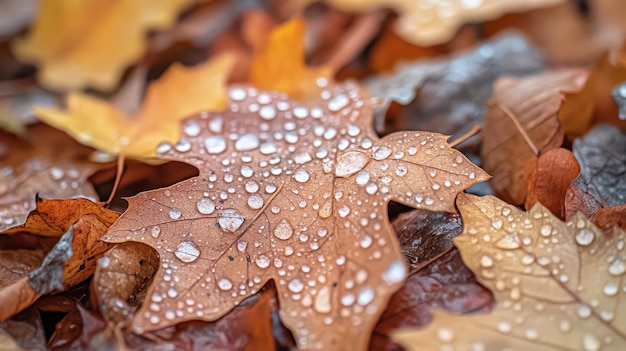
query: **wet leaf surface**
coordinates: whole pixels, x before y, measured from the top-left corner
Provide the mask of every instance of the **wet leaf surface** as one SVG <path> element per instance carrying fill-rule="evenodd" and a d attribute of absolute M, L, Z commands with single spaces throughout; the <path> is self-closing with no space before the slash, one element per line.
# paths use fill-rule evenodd
<path fill-rule="evenodd" d="M 283 94 L 266 92 L 244 87 L 231 88 L 229 110 L 195 116 L 183 122 L 183 136 L 175 145 L 165 144 L 158 147 L 164 157 L 187 162 L 200 169 L 200 176 L 164 189 L 142 193 L 129 200 L 129 209 L 109 231 L 106 240 L 110 242 L 140 241 L 154 247 L 160 254 L 160 267 L 147 295 L 151 303 L 144 303 L 131 323 L 135 331 L 153 330 L 191 319 L 216 320 L 244 298 L 255 293 L 271 278 L 276 282 L 282 320 L 292 331 L 301 349 L 343 348 L 348 339 L 351 346 L 362 350 L 368 343 L 368 334 L 361 331 L 373 327 L 387 300 L 405 278 L 406 268 L 386 215 L 386 204 L 390 199 L 417 208 L 453 211 L 453 200 L 460 190 L 489 177 L 461 154 L 447 146 L 445 136 L 424 132 L 399 132 L 380 139 L 371 131 L 371 102 L 354 85 L 327 86 L 322 95 L 326 100 L 291 101 Z M 192 302 L 191 307 L 177 307 L 186 301 Z"/>
<path fill-rule="evenodd" d="M 528 212 L 523 212 L 492 196 L 482 197 L 461 194 L 457 201 L 465 226 L 462 234 L 454 240 L 464 261 L 475 274 L 477 279 L 494 293 L 497 303 L 492 313 L 469 316 L 455 316 L 442 312 L 435 312 L 433 322 L 426 329 L 399 331 L 394 334 L 394 340 L 410 350 L 425 350 L 438 349 L 444 346 L 459 349 L 484 349 L 505 348 L 513 350 L 543 349 L 547 350 L 580 349 L 620 350 L 626 341 L 626 320 L 623 313 L 622 279 L 626 270 L 626 257 L 623 245 L 626 233 L 616 228 L 611 235 L 606 235 L 580 213 L 569 222 L 561 222 L 541 205 L 536 205 Z"/>

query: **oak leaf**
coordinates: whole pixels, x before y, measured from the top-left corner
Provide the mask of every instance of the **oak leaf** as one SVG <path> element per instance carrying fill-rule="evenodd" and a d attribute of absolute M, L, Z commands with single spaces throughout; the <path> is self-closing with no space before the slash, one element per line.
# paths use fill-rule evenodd
<path fill-rule="evenodd" d="M 621 350 L 626 342 L 626 319 L 624 314 L 623 279 L 626 269 L 626 252 L 623 248 L 626 232 L 616 228 L 610 237 L 606 235 L 580 213 L 568 222 L 561 222 L 539 203 L 528 212 L 524 212 L 491 196 L 483 197 L 461 194 L 456 201 L 465 224 L 463 233 L 454 240 L 465 263 L 476 275 L 477 279 L 494 293 L 497 304 L 492 312 L 484 315 L 456 316 L 437 311 L 432 324 L 422 330 L 398 331 L 392 338 L 409 350 L 429 350 L 445 348 L 456 350 L 481 349 L 540 350 Z"/>
<path fill-rule="evenodd" d="M 14 54 L 22 61 L 39 65 L 39 81 L 47 87 L 64 90 L 74 90 L 89 86 L 101 90 L 110 90 L 114 88 L 126 68 L 141 57 L 146 48 L 145 36 L 149 30 L 167 28 L 175 21 L 178 15 L 191 1 L 187 0 L 162 1 L 132 0 L 114 3 L 104 0 L 84 2 L 49 0 L 41 0 L 37 17 L 28 35 L 15 41 L 13 47 Z"/>
<path fill-rule="evenodd" d="M 464 23 L 481 21 L 498 17 L 508 12 L 517 12 L 555 5 L 564 2 L 563 0 L 532 0 L 528 1 L 520 0 L 509 1 L 497 0 L 470 1 L 460 0 L 442 1 L 420 0 L 372 0 L 368 1 L 352 0 L 324 0 L 340 9 L 356 11 L 365 11 L 377 8 L 385 8 L 390 7 L 398 12 L 400 16 L 396 21 L 394 28 L 398 34 L 406 40 L 419 45 L 431 45 L 443 43 L 450 39 Z"/>
<path fill-rule="evenodd" d="M 319 94 L 321 87 L 317 84 L 318 80 L 330 81 L 331 71 L 327 68 L 307 68 L 305 61 L 305 54 L 304 37 L 306 24 L 304 20 L 296 17 L 272 30 L 266 44 L 256 49 L 251 63 L 250 82 L 256 87 L 263 90 L 272 90 L 284 92 L 295 98 L 312 97 Z"/>
<path fill-rule="evenodd" d="M 73 286 L 83 281 L 91 276 L 95 269 L 95 258 L 105 252 L 112 245 L 98 240 L 118 217 L 118 214 L 86 199 L 52 200 L 40 199 L 37 203 L 37 209 L 31 212 L 25 224 L 11 228 L 1 233 L 0 242 L 7 241 L 10 236 L 18 235 L 55 236 L 60 238 L 56 244 L 47 254 L 40 266 L 12 284 L 0 290 L 0 300 L 5 302 L 11 307 L 0 309 L 0 320 L 4 320 L 28 306 L 40 296 L 51 292 Z"/>
<path fill-rule="evenodd" d="M 131 325 L 138 332 L 158 329 L 191 319 L 216 320 L 273 278 L 277 286 L 281 319 L 294 333 L 301 349 L 366 349 L 370 332 L 392 293 L 399 288 L 406 275 L 406 266 L 386 214 L 387 203 L 392 199 L 406 205 L 438 211 L 454 211 L 453 201 L 457 193 L 489 177 L 460 153 L 446 145 L 447 136 L 426 132 L 397 132 L 380 139 L 372 130 L 372 104 L 369 97 L 352 84 L 325 87 L 320 99 L 295 101 L 283 93 L 262 91 L 249 87 L 234 87 L 229 91 L 230 101 L 227 111 L 201 114 L 183 121 L 183 136 L 175 145 L 163 144 L 158 147 L 164 158 L 190 163 L 200 169 L 200 176 L 164 189 L 145 192 L 129 199 L 129 208 L 110 229 L 105 240 L 112 243 L 139 241 L 154 247 L 160 255 L 159 270 L 147 293 L 147 300 L 136 314 Z"/>
<path fill-rule="evenodd" d="M 588 73 L 581 69 L 562 69 L 520 79 L 505 77 L 496 81 L 492 98 L 486 116 L 481 155 L 484 168 L 494 176 L 491 182 L 492 189 L 505 200 L 515 204 L 523 204 L 527 194 L 528 179 L 537 160 L 538 154 L 562 145 L 565 134 L 558 119 L 565 118 L 559 111 L 567 94 L 576 94 L 583 89 Z"/>
<path fill-rule="evenodd" d="M 113 154 L 118 154 L 134 158 L 154 158 L 156 145 L 163 141 L 175 141 L 178 137 L 177 127 L 182 119 L 194 113 L 204 110 L 219 110 L 225 107 L 224 85 L 229 71 L 235 59 L 233 55 L 225 54 L 194 67 L 187 68 L 177 63 L 173 64 L 163 76 L 148 87 L 143 104 L 135 116 L 128 116 L 109 103 L 81 93 L 70 93 L 67 99 L 68 110 L 64 111 L 54 108 L 36 108 L 35 112 L 39 118 L 49 124 L 67 132 L 82 143 Z"/>

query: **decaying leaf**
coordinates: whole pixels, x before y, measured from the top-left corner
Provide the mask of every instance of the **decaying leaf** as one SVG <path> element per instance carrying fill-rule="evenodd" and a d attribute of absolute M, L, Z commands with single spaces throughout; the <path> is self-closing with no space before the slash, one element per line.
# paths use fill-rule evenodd
<path fill-rule="evenodd" d="M 494 176 L 490 186 L 505 200 L 514 204 L 523 204 L 526 198 L 528 179 L 538 157 L 537 152 L 545 152 L 550 149 L 560 147 L 564 138 L 564 133 L 560 126 L 559 118 L 565 118 L 559 112 L 566 94 L 575 94 L 583 89 L 588 73 L 581 69 L 563 69 L 521 79 L 509 78 L 501 78 L 495 83 L 493 96 L 486 117 L 481 155 L 485 170 Z"/>
<path fill-rule="evenodd" d="M 127 116 L 109 103 L 81 93 L 71 93 L 67 100 L 68 110 L 64 111 L 54 108 L 36 108 L 36 115 L 47 123 L 67 132 L 82 143 L 110 153 L 136 158 L 147 158 L 155 156 L 156 145 L 163 141 L 175 141 L 178 137 L 177 127 L 182 119 L 194 113 L 205 110 L 218 110 L 225 107 L 224 85 L 236 57 L 226 54 L 195 67 L 188 68 L 176 63 L 157 81 L 151 84 L 147 90 L 144 102 L 137 114 L 132 117 Z"/>
<path fill-rule="evenodd" d="M 31 308 L 23 312 L 6 321 L 0 322 L 0 350 L 4 351 L 29 350 L 46 350 L 46 340 L 43 326 L 40 319 L 39 313 L 35 308 Z"/>
<path fill-rule="evenodd" d="M 603 124 L 595 127 L 585 137 L 574 140 L 573 151 L 581 167 L 580 177 L 582 182 L 587 185 L 587 191 L 593 195 L 603 206 L 614 206 L 626 203 L 626 135 L 614 126 Z"/>
<path fill-rule="evenodd" d="M 580 174 L 580 167 L 572 152 L 563 148 L 555 148 L 547 151 L 538 158 L 536 166 L 532 171 L 529 177 L 528 190 L 524 208 L 532 208 L 536 203 L 540 203 L 560 219 L 564 219 L 566 215 L 565 201 L 567 191 L 572 182 Z"/>
<path fill-rule="evenodd" d="M 110 90 L 115 86 L 126 68 L 144 53 L 146 46 L 145 33 L 150 30 L 166 28 L 172 24 L 180 12 L 189 4 L 190 0 L 159 1 L 139 0 L 131 0 L 114 3 L 104 0 L 81 2 L 53 0 L 42 0 L 39 4 L 38 13 L 35 22 L 27 36 L 16 41 L 13 47 L 15 55 L 24 62 L 35 63 L 39 66 L 39 81 L 44 85 L 55 89 L 72 90 L 89 86 L 101 90 Z"/>
<path fill-rule="evenodd" d="M 424 118 L 431 112 L 435 113 L 444 108 L 432 106 L 455 101 L 458 97 L 471 91 L 472 98 L 476 100 L 476 85 L 481 85 L 487 92 L 482 100 L 481 105 L 485 103 L 491 92 L 491 85 L 499 76 L 506 75 L 515 76 L 538 72 L 543 66 L 543 60 L 539 51 L 522 36 L 513 32 L 509 32 L 498 36 L 481 44 L 471 51 L 454 56 L 448 59 L 424 59 L 402 64 L 391 74 L 379 75 L 366 81 L 365 85 L 374 96 L 391 100 L 406 106 L 416 98 L 416 89 L 419 89 L 419 95 L 427 94 L 420 102 L 427 105 L 423 109 Z M 472 101 L 469 97 L 462 100 Z"/>
<path fill-rule="evenodd" d="M 583 179 L 579 176 L 571 183 L 566 192 L 565 201 L 565 220 L 570 220 L 578 212 L 582 213 L 590 219 L 602 206 L 602 205 L 589 190 Z"/>
<path fill-rule="evenodd" d="M 226 111 L 201 114 L 183 121 L 182 138 L 174 145 L 164 143 L 158 149 L 164 158 L 190 163 L 200 169 L 200 176 L 164 189 L 145 192 L 129 199 L 129 209 L 110 229 L 105 240 L 112 242 L 139 241 L 154 247 L 160 255 L 159 270 L 147 293 L 147 300 L 133 318 L 132 327 L 138 332 L 158 329 L 191 319 L 216 320 L 245 298 L 255 293 L 271 278 L 276 282 L 282 320 L 294 333 L 300 349 L 365 349 L 372 329 L 391 294 L 399 288 L 406 275 L 406 265 L 386 215 L 387 202 L 393 200 L 409 206 L 439 211 L 454 211 L 453 200 L 458 192 L 489 177 L 457 151 L 449 148 L 443 135 L 425 132 L 398 132 L 379 139 L 372 130 L 372 104 L 369 97 L 352 84 L 325 87 L 320 99 L 296 101 L 282 93 L 261 91 L 250 87 L 234 87 L 229 91 L 230 103 Z"/>
<path fill-rule="evenodd" d="M 390 7 L 397 11 L 400 15 L 395 24 L 395 31 L 406 40 L 419 45 L 430 45 L 442 43 L 451 38 L 461 25 L 467 22 L 474 22 L 494 18 L 508 12 L 526 11 L 535 8 L 551 6 L 564 2 L 563 0 L 515 0 L 511 1 L 495 0 L 472 1 L 460 0 L 435 1 L 427 0 L 373 0 L 369 1 L 349 0 L 324 0 L 339 8 L 348 10 L 359 11 Z"/>
<path fill-rule="evenodd" d="M 86 197 L 95 200 L 99 197 L 87 179 L 99 166 L 86 160 L 91 151 L 75 142 L 65 134 L 44 125 L 40 124 L 29 127 L 27 135 L 34 142 L 30 144 L 12 135 L 0 131 L 0 231 L 23 223 L 30 211 L 35 209 L 35 200 L 37 195 L 47 198 L 61 198 Z"/>
<path fill-rule="evenodd" d="M 257 49 L 251 64 L 250 81 L 255 87 L 264 90 L 274 90 L 287 93 L 295 98 L 318 96 L 323 87 L 317 84 L 318 79 L 329 81 L 331 76 L 330 70 L 326 68 L 307 68 L 305 61 L 304 35 L 306 23 L 301 18 L 295 18 L 273 29 L 264 46 Z"/>
<path fill-rule="evenodd" d="M 32 212 L 24 225 L 11 228 L 1 233 L 0 243 L 9 236 L 21 234 L 39 235 L 40 231 L 43 235 L 60 237 L 59 241 L 47 254 L 40 266 L 12 284 L 0 290 L 0 300 L 5 301 L 10 308 L 0 309 L 0 320 L 4 320 L 28 306 L 41 295 L 75 285 L 90 277 L 95 269 L 95 258 L 107 250 L 112 245 L 98 240 L 117 218 L 118 214 L 86 199 L 54 200 L 47 200 L 43 199 L 38 201 L 36 210 Z"/>
<path fill-rule="evenodd" d="M 418 270 L 440 255 L 453 247 L 452 238 L 460 234 L 462 230 L 462 223 L 459 213 L 437 212 L 418 209 L 402 214 L 394 220 L 392 224 L 398 238 L 403 254 L 408 262 L 410 271 Z"/>
<path fill-rule="evenodd" d="M 432 319 L 431 309 L 441 309 L 451 313 L 460 314 L 481 311 L 487 312 L 493 303 L 493 298 L 490 292 L 476 281 L 474 275 L 463 263 L 457 249 L 450 249 L 437 259 L 408 277 L 403 287 L 392 296 L 386 309 L 375 327 L 369 349 L 373 351 L 392 350 L 402 350 L 399 346 L 390 340 L 390 333 L 399 327 L 422 327 L 427 325 Z"/>
<path fill-rule="evenodd" d="M 484 315 L 456 316 L 436 311 L 433 323 L 423 330 L 397 332 L 392 338 L 408 350 L 437 350 L 443 347 L 453 350 L 491 349 L 530 350 L 622 350 L 626 340 L 626 319 L 624 303 L 623 277 L 626 271 L 626 252 L 623 248 L 626 232 L 616 228 L 610 236 L 606 235 L 580 213 L 569 222 L 561 222 L 539 203 L 528 212 L 523 212 L 491 196 L 482 197 L 460 194 L 456 201 L 464 221 L 464 231 L 455 241 L 465 263 L 475 273 L 478 280 L 495 294 L 497 304 L 493 312 Z"/>

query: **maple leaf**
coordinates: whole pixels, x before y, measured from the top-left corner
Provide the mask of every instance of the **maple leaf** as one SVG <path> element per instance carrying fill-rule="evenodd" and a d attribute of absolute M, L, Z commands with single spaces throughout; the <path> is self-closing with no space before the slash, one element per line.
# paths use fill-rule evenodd
<path fill-rule="evenodd" d="M 564 94 L 576 94 L 583 89 L 588 73 L 580 69 L 561 69 L 519 79 L 507 77 L 499 79 L 494 86 L 494 93 L 487 112 L 481 153 L 484 169 L 494 175 L 491 184 L 494 191 L 504 199 L 515 204 L 523 204 L 526 197 L 528 180 L 539 153 L 562 146 L 565 134 L 559 120 L 566 117 L 560 110 L 564 102 Z"/>
<path fill-rule="evenodd" d="M 36 115 L 47 123 L 67 132 L 80 142 L 110 153 L 135 158 L 147 158 L 155 156 L 156 145 L 163 141 L 175 141 L 178 137 L 177 127 L 182 119 L 194 113 L 204 110 L 219 110 L 225 106 L 224 86 L 228 73 L 236 58 L 228 53 L 195 67 L 187 68 L 177 63 L 173 64 L 163 76 L 148 87 L 142 107 L 136 115 L 130 118 L 107 102 L 79 93 L 70 93 L 67 99 L 68 110 L 64 111 L 54 108 L 35 108 Z"/>
<path fill-rule="evenodd" d="M 284 92 L 295 98 L 317 96 L 321 89 L 317 83 L 318 79 L 330 80 L 331 74 L 330 69 L 326 68 L 309 69 L 305 63 L 305 56 L 304 37 L 306 24 L 302 18 L 294 18 L 272 30 L 264 46 L 256 50 L 251 64 L 250 79 L 251 84 L 262 90 L 274 90 Z"/>
<path fill-rule="evenodd" d="M 78 89 L 88 86 L 101 90 L 109 90 L 114 88 L 127 66 L 141 57 L 146 47 L 144 36 L 148 30 L 166 28 L 174 22 L 177 16 L 191 1 L 187 0 L 161 1 L 132 0 L 115 3 L 104 0 L 82 2 L 51 0 L 42 0 L 39 5 L 38 15 L 27 37 L 16 40 L 13 46 L 13 51 L 16 57 L 25 62 L 38 64 L 39 68 L 38 78 L 43 85 L 56 89 L 69 90 Z"/>
<path fill-rule="evenodd" d="M 292 101 L 284 93 L 262 91 L 249 87 L 234 87 L 229 91 L 230 103 L 226 111 L 201 114 L 183 121 L 183 136 L 175 145 L 161 144 L 158 149 L 165 158 L 190 163 L 200 170 L 199 176 L 164 189 L 145 192 L 129 199 L 129 208 L 111 228 L 104 239 L 110 242 L 140 241 L 158 250 L 161 262 L 154 281 L 147 293 L 147 298 L 130 325 L 138 332 L 157 329 L 191 319 L 216 320 L 245 298 L 255 293 L 271 278 L 276 282 L 282 322 L 294 332 L 299 348 L 366 349 L 369 334 L 388 299 L 406 277 L 406 265 L 386 214 L 388 201 L 393 200 L 410 206 L 438 211 L 454 211 L 453 201 L 459 191 L 488 178 L 486 174 L 446 143 L 447 136 L 426 132 L 397 132 L 380 139 L 372 130 L 372 102 L 353 84 L 322 87 L 321 99 Z"/>
<path fill-rule="evenodd" d="M 442 2 L 427 0 L 371 0 L 367 1 L 353 0 L 324 0 L 340 9 L 356 11 L 364 11 L 373 9 L 390 7 L 399 12 L 400 17 L 396 21 L 394 28 L 397 33 L 406 40 L 415 44 L 425 46 L 443 43 L 451 38 L 464 22 L 474 22 L 494 18 L 509 12 L 527 11 L 536 8 L 551 6 L 564 2 L 564 0 L 516 0 L 512 1 L 488 0 L 471 2 L 460 0 L 455 0 Z"/>
<path fill-rule="evenodd" d="M 481 349 L 540 350 L 622 350 L 626 340 L 626 325 L 624 317 L 623 278 L 626 271 L 626 252 L 623 248 L 626 232 L 616 228 L 611 236 L 606 235 L 581 214 L 576 215 L 571 222 L 561 222 L 539 203 L 528 212 L 523 212 L 492 196 L 482 197 L 460 194 L 457 201 L 464 223 L 463 233 L 454 240 L 467 266 L 475 273 L 478 280 L 495 294 L 497 304 L 493 312 L 484 315 L 466 316 L 455 316 L 440 312 L 435 313 L 434 321 L 425 330 L 399 331 L 392 338 L 409 350 L 429 350 L 445 348 L 453 350 Z"/>

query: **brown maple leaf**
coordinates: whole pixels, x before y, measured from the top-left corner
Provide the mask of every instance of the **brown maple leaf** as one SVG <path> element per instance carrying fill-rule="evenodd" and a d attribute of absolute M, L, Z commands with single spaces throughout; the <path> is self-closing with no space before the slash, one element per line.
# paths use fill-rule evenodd
<path fill-rule="evenodd" d="M 227 111 L 202 113 L 183 122 L 182 137 L 175 145 L 161 144 L 158 151 L 164 158 L 187 162 L 199 168 L 200 176 L 164 189 L 145 192 L 129 199 L 129 209 L 110 229 L 105 240 L 112 242 L 139 241 L 154 247 L 159 253 L 161 263 L 154 282 L 147 292 L 147 299 L 133 319 L 132 326 L 136 332 L 158 329 L 192 319 L 215 320 L 261 288 L 270 278 L 276 282 L 282 322 L 294 332 L 299 348 L 306 349 L 364 350 L 367 346 L 370 333 L 391 294 L 399 288 L 406 275 L 406 265 L 387 216 L 387 203 L 392 200 L 414 207 L 440 211 L 454 211 L 454 199 L 459 191 L 488 178 L 487 174 L 446 143 L 447 136 L 426 132 L 398 132 L 379 139 L 372 129 L 372 102 L 354 84 L 327 86 L 325 80 L 319 80 L 322 91 L 320 100 L 292 101 L 284 93 L 260 91 L 250 87 L 234 87 L 229 91 L 230 101 Z"/>
<path fill-rule="evenodd" d="M 464 221 L 464 231 L 455 240 L 464 262 L 476 275 L 477 280 L 494 293 L 497 304 L 491 313 L 471 316 L 458 316 L 436 311 L 433 322 L 423 330 L 398 331 L 392 338 L 409 350 L 588 350 L 623 350 L 626 340 L 626 318 L 623 286 L 626 269 L 625 232 L 617 228 L 607 236 L 580 213 L 569 222 L 562 222 L 541 204 L 537 204 L 528 212 L 524 212 L 492 196 L 482 197 L 460 194 L 456 201 Z"/>

